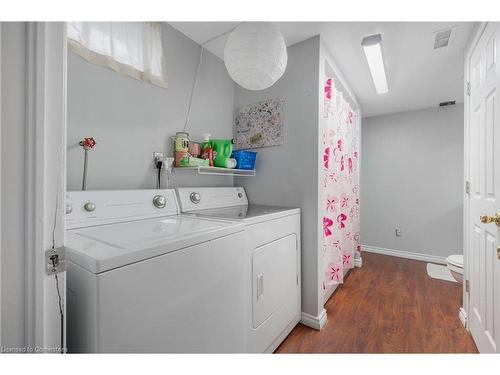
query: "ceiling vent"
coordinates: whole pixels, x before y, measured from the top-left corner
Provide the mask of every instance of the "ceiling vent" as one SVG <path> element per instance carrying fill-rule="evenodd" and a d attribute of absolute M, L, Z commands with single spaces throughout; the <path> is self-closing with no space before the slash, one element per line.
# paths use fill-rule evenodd
<path fill-rule="evenodd" d="M 456 104 L 456 101 L 452 100 L 454 101 L 450 101 L 444 102 L 439 103 L 439 107 L 442 107 L 454 105 Z"/>
<path fill-rule="evenodd" d="M 446 47 L 451 44 L 454 38 L 456 31 L 456 26 L 452 26 L 452 27 L 438 31 L 437 31 L 433 33 L 434 37 L 434 50 Z"/>

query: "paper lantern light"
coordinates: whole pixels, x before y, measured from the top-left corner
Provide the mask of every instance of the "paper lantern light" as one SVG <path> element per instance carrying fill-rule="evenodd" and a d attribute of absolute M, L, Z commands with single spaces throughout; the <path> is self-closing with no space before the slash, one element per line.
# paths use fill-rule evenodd
<path fill-rule="evenodd" d="M 251 90 L 263 90 L 273 85 L 283 74 L 286 68 L 287 62 L 287 51 L 284 38 L 280 31 L 271 23 L 261 22 L 257 23 L 244 23 L 238 26 L 228 37 L 224 51 L 224 60 L 226 68 L 231 78 L 239 85 L 244 88 Z"/>

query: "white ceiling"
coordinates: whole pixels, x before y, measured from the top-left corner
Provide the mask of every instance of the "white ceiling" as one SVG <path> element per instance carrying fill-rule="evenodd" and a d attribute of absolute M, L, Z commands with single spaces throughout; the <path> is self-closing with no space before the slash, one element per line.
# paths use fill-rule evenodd
<path fill-rule="evenodd" d="M 372 116 L 438 106 L 440 102 L 454 100 L 463 103 L 463 61 L 464 47 L 472 31 L 474 23 L 446 22 L 278 22 L 274 24 L 282 31 L 288 46 L 304 40 L 315 35 L 321 35 L 323 41 L 335 58 L 338 65 L 358 99 L 364 117 Z M 363 37 L 378 33 L 382 34 L 384 56 L 389 87 L 389 92 L 381 95 L 376 94 L 360 43 Z M 240 22 L 172 22 L 171 25 L 199 44 L 203 43 L 237 26 Z M 453 25 L 457 25 L 455 36 L 449 46 L 438 50 L 433 50 L 434 37 L 432 33 Z M 207 43 L 206 48 L 222 59 L 227 33 Z"/>

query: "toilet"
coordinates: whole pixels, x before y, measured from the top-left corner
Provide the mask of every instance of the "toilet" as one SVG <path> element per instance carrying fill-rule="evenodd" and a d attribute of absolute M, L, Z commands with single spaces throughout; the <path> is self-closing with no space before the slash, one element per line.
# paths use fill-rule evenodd
<path fill-rule="evenodd" d="M 457 282 L 462 283 L 463 281 L 463 255 L 451 255 L 446 258 L 447 263 L 447 267 Z"/>

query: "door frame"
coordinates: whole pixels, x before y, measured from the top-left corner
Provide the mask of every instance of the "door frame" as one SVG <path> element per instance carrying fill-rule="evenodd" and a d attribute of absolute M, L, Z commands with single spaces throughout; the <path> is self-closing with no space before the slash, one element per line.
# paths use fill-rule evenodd
<path fill-rule="evenodd" d="M 2 165 L 1 161 L 2 149 L 1 143 L 2 123 L 2 76 L 2 30 L 3 26 L 0 21 L 0 349 L 2 346 L 2 292 L 2 249 L 2 216 L 1 214 L 2 210 Z"/>
<path fill-rule="evenodd" d="M 466 189 L 466 183 L 471 181 L 470 170 L 470 120 L 469 116 L 470 112 L 470 97 L 468 93 L 468 85 L 470 82 L 470 67 L 469 63 L 471 55 L 477 45 L 489 22 L 482 22 L 477 25 L 469 41 L 465 50 L 464 61 L 464 75 L 465 79 L 464 86 L 464 173 L 463 196 L 463 244 L 464 264 L 463 305 L 459 311 L 459 317 L 466 329 L 469 330 L 467 319 L 470 314 L 470 296 L 466 284 L 468 283 L 470 275 L 469 263 L 471 247 L 470 240 L 470 195 Z"/>
<path fill-rule="evenodd" d="M 47 352 L 52 352 L 62 345 L 63 352 L 66 345 L 65 334 L 65 318 L 60 316 L 55 276 L 45 274 L 45 250 L 52 248 L 53 234 L 56 248 L 64 246 L 65 218 L 66 152 L 66 67 L 67 63 L 66 38 L 66 26 L 64 22 L 36 22 L 28 24 L 27 58 L 28 66 L 27 82 L 28 86 L 26 159 L 26 184 L 27 202 L 25 215 L 26 219 L 27 283 L 26 317 L 27 329 L 26 345 Z M 66 276 L 64 272 L 58 275 L 64 316 L 66 316 L 64 309 L 66 298 Z"/>
<path fill-rule="evenodd" d="M 24 194 L 25 206 L 21 212 L 24 216 L 24 248 L 25 264 L 24 295 L 24 348 L 18 348 L 27 352 L 62 352 L 66 346 L 65 331 L 65 319 L 61 320 L 59 309 L 59 301 L 65 306 L 66 277 L 65 272 L 58 274 L 61 302 L 58 297 L 55 276 L 45 274 L 45 250 L 52 248 L 52 237 L 54 233 L 55 248 L 64 246 L 65 223 L 66 149 L 66 65 L 67 61 L 66 40 L 66 25 L 62 22 L 25 22 L 27 34 L 25 43 L 26 57 L 26 72 L 25 77 L 26 95 L 24 99 L 25 111 L 25 147 L 18 150 L 19 156 L 25 158 L 24 186 L 18 187 Z M 7 216 L 20 216 L 19 210 L 9 209 L 16 212 L 2 212 Z M 3 182 L 0 178 L 0 194 Z M 3 287 L 0 283 L 0 294 Z"/>

